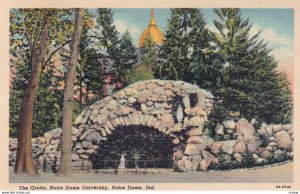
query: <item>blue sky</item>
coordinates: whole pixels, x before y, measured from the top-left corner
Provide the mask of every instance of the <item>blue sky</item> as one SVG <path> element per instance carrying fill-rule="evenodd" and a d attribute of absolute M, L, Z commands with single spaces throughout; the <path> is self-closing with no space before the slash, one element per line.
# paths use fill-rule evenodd
<path fill-rule="evenodd" d="M 273 48 L 273 53 L 280 64 L 293 64 L 293 56 L 294 48 L 293 44 L 294 40 L 294 13 L 293 9 L 241 9 L 242 16 L 249 19 L 250 22 L 253 26 L 252 32 L 253 34 L 261 30 L 261 37 L 268 41 L 271 48 Z M 126 31 L 127 28 L 132 36 L 135 45 L 137 45 L 141 34 L 147 26 L 150 18 L 150 9 L 112 9 L 114 16 L 114 21 L 117 28 L 121 33 Z M 167 21 L 169 17 L 170 9 L 155 9 L 155 16 L 158 26 L 163 31 L 167 30 Z M 218 18 L 212 9 L 202 9 L 202 12 L 207 22 L 209 28 L 214 32 L 213 20 Z"/>

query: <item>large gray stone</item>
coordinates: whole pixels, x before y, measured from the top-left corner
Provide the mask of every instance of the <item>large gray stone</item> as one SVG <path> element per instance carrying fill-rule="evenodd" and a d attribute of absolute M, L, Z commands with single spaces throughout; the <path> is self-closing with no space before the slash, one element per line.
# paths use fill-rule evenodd
<path fill-rule="evenodd" d="M 222 144 L 222 150 L 223 152 L 228 154 L 231 155 L 233 154 L 234 146 L 236 144 L 236 140 L 226 140 L 228 141 L 223 141 Z"/>
<path fill-rule="evenodd" d="M 279 148 L 285 149 L 289 151 L 292 151 L 292 142 L 291 138 L 287 132 L 285 131 L 281 131 L 276 133 L 276 141 Z"/>
<path fill-rule="evenodd" d="M 253 126 L 254 125 L 252 125 L 244 118 L 240 119 L 236 124 L 236 133 L 240 136 L 244 138 L 246 140 L 250 138 L 251 139 L 255 132 L 255 130 Z"/>

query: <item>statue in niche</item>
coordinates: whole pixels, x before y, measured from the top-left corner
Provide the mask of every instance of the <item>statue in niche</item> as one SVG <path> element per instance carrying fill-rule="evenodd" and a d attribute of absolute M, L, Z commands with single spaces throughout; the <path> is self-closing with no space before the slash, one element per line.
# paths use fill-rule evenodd
<path fill-rule="evenodd" d="M 176 112 L 176 117 L 178 121 L 178 123 L 181 123 L 183 119 L 183 109 L 181 104 L 179 104 Z"/>

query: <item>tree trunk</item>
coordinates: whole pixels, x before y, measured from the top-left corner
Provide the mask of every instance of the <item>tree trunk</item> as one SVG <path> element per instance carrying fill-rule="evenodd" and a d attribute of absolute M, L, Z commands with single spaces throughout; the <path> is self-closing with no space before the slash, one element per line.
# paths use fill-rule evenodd
<path fill-rule="evenodd" d="M 18 137 L 18 145 L 16 161 L 15 168 L 15 173 L 19 175 L 24 172 L 29 175 L 33 176 L 37 174 L 33 161 L 32 156 L 31 146 L 32 136 L 32 129 L 33 113 L 34 103 L 36 92 L 38 87 L 46 50 L 48 35 L 49 30 L 47 13 L 44 19 L 44 30 L 41 36 L 40 42 L 38 48 L 33 50 L 31 54 L 32 56 L 32 68 L 31 77 L 26 89 L 23 100 L 20 115 Z"/>
<path fill-rule="evenodd" d="M 75 9 L 75 28 L 73 33 L 72 40 L 70 59 L 67 75 L 67 77 L 64 94 L 63 111 L 63 120 L 61 146 L 61 151 L 60 168 L 56 175 L 67 176 L 71 176 L 72 172 L 72 164 L 71 160 L 72 148 L 72 109 L 72 105 L 74 93 L 74 84 L 76 77 L 76 70 L 78 59 L 78 48 L 80 41 L 82 33 L 83 23 L 83 18 L 85 11 L 84 9 Z"/>

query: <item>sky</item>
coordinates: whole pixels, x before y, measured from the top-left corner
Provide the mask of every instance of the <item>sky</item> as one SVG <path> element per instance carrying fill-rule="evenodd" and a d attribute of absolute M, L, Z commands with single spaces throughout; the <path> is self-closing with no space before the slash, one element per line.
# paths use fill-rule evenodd
<path fill-rule="evenodd" d="M 286 71 L 292 83 L 293 82 L 294 40 L 294 9 L 241 9 L 242 18 L 249 18 L 249 21 L 252 26 L 251 32 L 253 35 L 260 31 L 261 31 L 260 37 L 269 43 L 269 47 L 273 49 L 272 53 L 278 61 L 279 69 Z M 150 13 L 151 9 L 112 9 L 114 16 L 114 22 L 116 27 L 119 32 L 123 33 L 128 29 L 136 46 L 137 47 L 140 36 L 147 26 L 150 19 Z M 154 9 L 156 21 L 159 28 L 164 32 L 166 32 L 168 20 L 170 16 L 170 9 Z M 209 29 L 215 31 L 216 29 L 213 24 L 213 20 L 218 19 L 216 14 L 213 11 L 213 9 L 201 9 Z"/>

